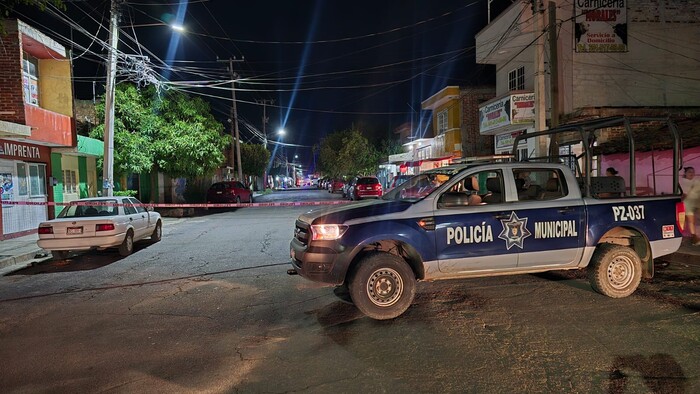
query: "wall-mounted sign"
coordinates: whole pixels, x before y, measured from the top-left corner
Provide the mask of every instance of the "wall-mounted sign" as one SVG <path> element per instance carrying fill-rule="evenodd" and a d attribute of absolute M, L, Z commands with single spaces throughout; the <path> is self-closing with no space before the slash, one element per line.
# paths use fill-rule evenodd
<path fill-rule="evenodd" d="M 516 138 L 524 132 L 522 131 L 516 131 L 518 132 L 506 133 L 500 134 L 495 136 L 496 146 L 496 150 L 501 150 L 507 148 L 512 148 Z M 525 144 L 525 140 L 521 140 L 519 145 L 524 146 Z"/>
<path fill-rule="evenodd" d="M 575 0 L 574 14 L 575 18 L 575 25 L 574 44 L 576 52 L 627 52 L 627 16 L 625 0 Z"/>
<path fill-rule="evenodd" d="M 535 97 L 534 93 L 530 93 L 526 94 L 516 94 L 511 96 L 511 124 L 527 124 L 534 123 L 535 117 Z"/>
<path fill-rule="evenodd" d="M 505 127 L 514 125 L 533 124 L 535 119 L 535 100 L 534 93 L 526 93 L 524 94 L 517 94 L 509 95 L 495 101 L 485 104 L 479 108 L 480 120 L 480 133 L 483 133 Z"/>
<path fill-rule="evenodd" d="M 50 158 L 50 148 L 42 146 L 32 145 L 14 141 L 0 140 L 0 157 L 11 159 L 20 160 L 34 161 L 47 162 Z"/>
<path fill-rule="evenodd" d="M 510 123 L 510 95 L 480 107 L 479 111 L 480 121 L 480 131 L 481 133 L 511 124 Z"/>

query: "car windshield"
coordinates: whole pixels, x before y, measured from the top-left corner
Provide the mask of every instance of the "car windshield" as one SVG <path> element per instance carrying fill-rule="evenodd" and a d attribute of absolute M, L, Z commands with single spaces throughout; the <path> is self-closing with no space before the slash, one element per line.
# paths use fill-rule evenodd
<path fill-rule="evenodd" d="M 105 203 L 110 204 L 117 204 L 117 200 L 100 200 L 98 201 L 82 201 L 82 203 L 89 203 L 92 205 L 82 205 L 72 204 L 66 207 L 59 213 L 58 218 L 92 217 L 101 216 L 112 216 L 118 214 L 118 207 L 111 205 L 96 205 Z"/>
<path fill-rule="evenodd" d="M 400 200 L 417 201 L 426 197 L 443 184 L 459 173 L 458 169 L 449 169 L 445 168 L 432 170 L 410 178 L 405 182 L 393 189 L 381 198 L 385 200 Z"/>

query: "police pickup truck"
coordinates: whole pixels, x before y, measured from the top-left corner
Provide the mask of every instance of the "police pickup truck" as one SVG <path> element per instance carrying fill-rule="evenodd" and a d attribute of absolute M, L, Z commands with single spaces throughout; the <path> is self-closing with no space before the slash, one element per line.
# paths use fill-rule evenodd
<path fill-rule="evenodd" d="M 413 302 L 417 281 L 494 276 L 587 268 L 591 285 L 597 292 L 613 298 L 627 297 L 636 290 L 642 278 L 652 278 L 654 271 L 653 259 L 677 251 L 683 239 L 676 221 L 676 204 L 681 201 L 678 195 L 654 196 L 628 196 L 624 178 L 614 177 L 576 176 L 569 165 L 556 162 L 530 162 L 491 161 L 487 162 L 457 164 L 423 172 L 387 193 L 382 199 L 349 204 L 306 213 L 297 218 L 290 250 L 292 268 L 287 273 L 300 275 L 310 280 L 347 288 L 352 301 L 361 312 L 374 319 L 392 319 L 402 314 Z"/>

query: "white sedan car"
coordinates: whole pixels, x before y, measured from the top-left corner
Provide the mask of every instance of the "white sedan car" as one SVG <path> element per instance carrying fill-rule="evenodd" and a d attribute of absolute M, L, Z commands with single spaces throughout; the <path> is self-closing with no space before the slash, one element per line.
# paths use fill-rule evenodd
<path fill-rule="evenodd" d="M 74 201 L 63 209 L 55 219 L 44 222 L 39 225 L 38 231 L 39 237 L 38 246 L 52 253 L 54 258 L 61 259 L 66 258 L 69 251 L 77 251 L 118 247 L 120 255 L 126 256 L 132 253 L 134 242 L 142 239 L 149 238 L 154 242 L 160 241 L 162 234 L 162 221 L 159 213 L 144 208 L 135 197 L 113 197 L 87 198 Z"/>

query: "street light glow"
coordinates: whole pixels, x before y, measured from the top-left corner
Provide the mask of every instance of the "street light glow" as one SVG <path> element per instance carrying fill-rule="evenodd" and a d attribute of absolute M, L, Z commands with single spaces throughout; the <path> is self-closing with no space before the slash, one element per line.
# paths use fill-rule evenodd
<path fill-rule="evenodd" d="M 174 30 L 178 32 L 185 32 L 185 27 L 183 25 L 179 24 L 172 24 L 171 27 Z"/>
<path fill-rule="evenodd" d="M 284 128 L 280 128 L 278 131 L 278 135 L 280 136 L 284 136 L 286 133 L 285 129 Z"/>

